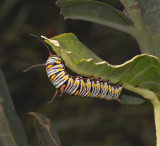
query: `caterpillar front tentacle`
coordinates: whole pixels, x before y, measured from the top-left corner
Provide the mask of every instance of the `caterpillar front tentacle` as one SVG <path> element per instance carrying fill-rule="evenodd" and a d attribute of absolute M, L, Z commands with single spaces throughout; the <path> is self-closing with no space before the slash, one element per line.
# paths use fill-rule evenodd
<path fill-rule="evenodd" d="M 39 64 L 31 66 L 24 70 L 22 71 L 25 72 L 26 72 L 33 68 L 41 66 L 46 66 L 46 64 L 44 62 L 43 64 Z"/>

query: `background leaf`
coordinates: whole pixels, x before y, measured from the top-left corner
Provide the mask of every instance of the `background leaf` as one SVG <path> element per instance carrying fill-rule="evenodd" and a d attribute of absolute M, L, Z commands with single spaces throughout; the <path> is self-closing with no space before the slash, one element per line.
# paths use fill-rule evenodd
<path fill-rule="evenodd" d="M 125 14 L 123 12 L 116 9 L 112 7 L 111 6 L 101 2 L 89 0 L 86 1 L 82 0 L 75 1 L 71 0 L 65 1 L 58 0 L 57 3 L 56 3 L 61 10 L 61 14 L 63 15 L 65 19 L 67 18 L 72 19 L 76 19 L 88 21 L 100 24 L 123 31 L 130 34 L 131 35 L 136 39 L 141 51 L 141 53 L 145 53 L 153 55 L 159 57 L 159 50 L 157 53 L 157 48 L 154 48 L 154 44 L 152 44 L 152 39 L 150 33 L 151 31 L 156 33 L 160 31 L 155 29 L 159 29 L 159 18 L 159 2 L 157 2 L 157 0 L 152 1 L 152 2 L 148 0 L 138 1 L 138 5 L 135 1 L 129 1 L 125 0 L 121 1 L 125 8 L 124 10 Z M 138 7 L 139 5 L 141 9 L 140 11 Z M 142 15 L 143 19 L 141 17 L 141 12 L 142 10 Z M 144 26 L 143 20 L 145 24 Z M 147 26 L 148 30 L 146 28 Z"/>
<path fill-rule="evenodd" d="M 11 97 L 8 90 L 5 80 L 1 71 L 0 69 L 0 137 L 1 143 L 2 143 L 7 146 L 15 146 L 19 145 L 19 146 L 23 145 L 24 146 L 28 146 L 28 144 L 26 136 L 21 122 L 16 112 L 12 102 Z"/>
<path fill-rule="evenodd" d="M 158 0 L 137 0 L 138 4 L 139 8 L 140 7 L 143 20 L 145 24 L 148 28 L 149 29 L 150 29 L 153 34 L 155 34 L 160 33 L 160 11 L 159 7 L 160 5 L 160 1 Z"/>
<path fill-rule="evenodd" d="M 59 8 L 60 6 L 61 12 L 61 14 L 64 15 L 65 19 L 69 18 L 74 19 L 84 20 L 93 22 L 104 25 L 121 30 L 125 32 L 130 32 L 132 28 L 133 24 L 122 12 L 104 3 L 96 1 L 88 0 L 83 0 L 73 1 L 75 0 L 68 1 L 64 1 L 58 0 L 56 3 Z"/>
<path fill-rule="evenodd" d="M 39 144 L 42 146 L 61 146 L 61 143 L 57 132 L 52 122 L 48 118 L 41 114 L 33 112 L 28 113 L 33 116 L 34 116 L 35 120 L 35 124 L 34 124 L 36 131 L 39 141 Z"/>
<path fill-rule="evenodd" d="M 160 34 L 153 34 L 152 37 L 152 39 L 154 50 L 158 57 L 160 57 Z"/>
<path fill-rule="evenodd" d="M 154 54 L 158 57 L 160 57 L 160 44 L 159 46 L 160 38 L 160 11 L 159 7 L 160 5 L 160 1 L 158 0 L 137 0 L 138 4 L 139 8 L 140 6 L 142 18 L 144 23 L 145 23 L 146 28 L 152 33 L 152 41 L 154 50 Z"/>

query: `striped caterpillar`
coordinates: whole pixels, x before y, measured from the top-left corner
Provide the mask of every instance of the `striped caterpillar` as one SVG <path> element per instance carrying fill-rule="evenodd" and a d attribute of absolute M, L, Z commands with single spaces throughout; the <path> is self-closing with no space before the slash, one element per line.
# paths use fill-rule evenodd
<path fill-rule="evenodd" d="M 120 102 L 119 96 L 120 96 L 122 89 L 122 85 L 121 83 L 113 84 L 110 83 L 109 80 L 105 81 L 103 81 L 100 79 L 94 79 L 91 77 L 85 77 L 87 78 L 77 75 L 70 75 L 66 72 L 65 67 L 63 63 L 61 58 L 56 55 L 53 55 L 53 54 L 50 48 L 43 42 L 48 49 L 50 54 L 50 56 L 44 65 L 46 66 L 46 71 L 49 79 L 55 87 L 57 89 L 54 96 L 50 102 L 49 103 L 53 101 L 53 100 L 61 90 L 61 95 L 64 93 L 66 93 L 70 95 L 85 97 L 89 97 L 102 99 L 111 100 L 116 100 Z M 43 36 L 42 35 L 43 38 L 48 40 L 50 41 L 57 41 L 55 42 L 54 43 L 55 45 L 60 46 L 59 42 L 58 41 L 54 40 L 51 40 Z"/>

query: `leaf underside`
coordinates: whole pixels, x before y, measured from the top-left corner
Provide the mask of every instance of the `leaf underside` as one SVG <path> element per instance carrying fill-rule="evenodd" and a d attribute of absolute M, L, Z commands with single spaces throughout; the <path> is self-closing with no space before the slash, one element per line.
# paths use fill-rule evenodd
<path fill-rule="evenodd" d="M 159 96 L 160 96 L 160 59 L 156 57 L 150 55 L 144 54 L 138 55 L 133 58 L 130 60 L 120 65 L 112 65 L 103 60 L 98 57 L 79 41 L 75 35 L 71 33 L 66 33 L 52 38 L 50 39 L 58 40 L 62 48 L 57 47 L 52 43 L 48 40 L 45 40 L 46 43 L 50 45 L 57 55 L 61 57 L 65 63 L 66 66 L 74 72 L 85 77 L 92 76 L 96 79 L 100 78 L 105 81 L 105 80 L 109 79 L 112 83 L 115 83 L 120 82 L 124 84 L 126 83 L 134 87 L 148 89 L 154 92 Z"/>
<path fill-rule="evenodd" d="M 121 30 L 127 32 L 129 32 L 133 25 L 132 21 L 125 16 L 123 12 L 116 9 L 112 7 L 111 6 L 101 2 L 90 0 L 80 0 L 74 1 L 76 0 L 70 0 L 64 1 L 58 0 L 56 3 L 59 8 L 61 9 L 61 13 L 64 17 L 65 19 L 69 18 L 72 19 L 76 19 L 89 21 L 93 22 L 107 26 Z"/>

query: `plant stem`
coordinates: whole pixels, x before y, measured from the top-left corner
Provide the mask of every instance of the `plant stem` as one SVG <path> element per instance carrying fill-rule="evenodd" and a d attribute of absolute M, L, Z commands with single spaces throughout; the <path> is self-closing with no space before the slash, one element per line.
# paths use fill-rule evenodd
<path fill-rule="evenodd" d="M 160 101 L 159 100 L 155 101 L 154 99 L 154 102 L 152 102 L 154 110 L 155 123 L 156 133 L 157 144 L 155 145 L 160 146 Z"/>
<path fill-rule="evenodd" d="M 150 39 L 152 39 L 150 35 L 148 33 L 145 28 L 142 28 L 138 30 L 136 29 L 132 34 L 135 38 L 140 48 L 141 52 L 142 53 L 146 53 L 151 55 L 155 55 L 156 57 L 156 55 L 153 48 L 152 44 L 152 40 Z"/>
<path fill-rule="evenodd" d="M 125 88 L 126 89 L 141 95 L 142 96 L 146 99 L 150 101 L 152 103 L 154 110 L 155 125 L 156 133 L 156 140 L 157 146 L 160 146 L 160 98 L 153 92 L 147 89 L 139 88 L 129 85 L 131 84 L 123 83 L 123 85 Z"/>
<path fill-rule="evenodd" d="M 147 53 L 152 55 L 156 55 L 153 49 L 152 40 L 151 35 L 145 27 L 145 26 L 142 20 L 140 8 L 139 10 L 138 5 L 136 1 L 134 0 L 120 0 L 121 2 L 124 6 L 127 11 L 127 13 L 129 17 L 133 22 L 135 26 L 135 30 L 134 28 L 130 33 L 137 41 L 139 45 L 140 49 L 142 53 Z"/>

